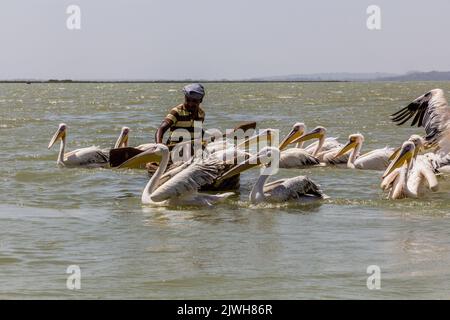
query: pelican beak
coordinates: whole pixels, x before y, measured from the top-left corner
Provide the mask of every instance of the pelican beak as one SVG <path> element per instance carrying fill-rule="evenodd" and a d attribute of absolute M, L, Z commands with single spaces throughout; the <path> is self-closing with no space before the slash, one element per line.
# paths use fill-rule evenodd
<path fill-rule="evenodd" d="M 55 133 L 50 141 L 49 146 L 48 144 L 48 149 L 50 149 L 56 142 L 59 138 L 64 139 L 65 137 L 65 131 L 60 129 L 58 129 Z"/>
<path fill-rule="evenodd" d="M 336 158 L 340 157 L 345 154 L 352 149 L 356 148 L 357 144 L 357 142 L 352 140 L 349 140 L 347 144 L 336 154 L 334 158 Z"/>
<path fill-rule="evenodd" d="M 238 144 L 238 148 L 243 148 L 247 149 L 251 146 L 259 143 L 263 141 L 267 141 L 270 143 L 272 140 L 272 131 L 273 130 L 269 129 L 268 130 L 264 130 L 261 132 L 257 134 L 250 137 L 242 142 Z"/>
<path fill-rule="evenodd" d="M 399 153 L 401 149 L 401 147 L 400 147 L 396 149 L 389 158 L 389 161 L 393 161 L 397 156 Z"/>
<path fill-rule="evenodd" d="M 323 137 L 323 133 L 318 129 L 314 129 L 308 133 L 304 134 L 300 137 L 292 142 L 293 143 L 299 143 L 314 139 L 319 139 Z"/>
<path fill-rule="evenodd" d="M 145 165 L 150 162 L 155 162 L 159 163 L 160 162 L 162 157 L 160 152 L 159 151 L 156 146 L 155 146 L 129 159 L 116 168 L 121 169 L 127 168 L 130 169 L 140 169 L 145 168 Z"/>
<path fill-rule="evenodd" d="M 293 128 L 289 133 L 283 140 L 280 144 L 279 147 L 280 150 L 283 150 L 290 144 L 294 141 L 302 136 L 304 132 L 302 129 Z"/>
<path fill-rule="evenodd" d="M 255 155 L 253 156 L 252 156 L 248 159 L 242 162 L 223 174 L 220 178 L 217 179 L 215 185 L 218 186 L 222 181 L 232 177 L 239 174 L 244 171 L 248 170 L 257 166 L 261 164 L 260 157 L 261 156 Z"/>
<path fill-rule="evenodd" d="M 413 157 L 414 153 L 412 150 L 406 150 L 403 148 L 401 148 L 398 153 L 394 161 L 392 161 L 386 170 L 382 177 L 382 179 L 383 179 L 393 172 L 396 169 L 401 167 L 405 162 L 409 164 L 411 161 Z"/>

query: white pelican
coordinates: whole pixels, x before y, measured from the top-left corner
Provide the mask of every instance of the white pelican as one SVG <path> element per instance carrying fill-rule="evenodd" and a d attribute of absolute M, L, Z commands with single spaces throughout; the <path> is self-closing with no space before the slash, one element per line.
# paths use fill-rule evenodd
<path fill-rule="evenodd" d="M 128 147 L 129 137 L 129 132 L 131 131 L 129 127 L 123 127 L 121 133 L 122 136 L 123 134 L 123 137 L 119 137 L 119 138 L 116 143 L 114 149 Z M 156 144 L 154 143 L 149 143 L 145 144 L 142 144 L 135 147 L 134 148 L 139 150 L 144 151 L 148 149 L 153 147 Z"/>
<path fill-rule="evenodd" d="M 299 176 L 285 179 L 281 179 L 270 183 L 266 183 L 270 176 L 269 174 L 261 174 L 251 191 L 249 198 L 251 203 L 272 202 L 284 202 L 289 201 L 308 202 L 314 200 L 318 200 L 327 198 L 316 183 L 315 183 L 306 176 Z M 266 159 L 276 157 L 280 155 L 279 149 L 274 147 L 265 147 L 256 155 L 243 162 L 224 174 L 220 179 L 227 179 L 243 171 L 261 164 L 261 159 Z"/>
<path fill-rule="evenodd" d="M 191 160 L 176 168 L 167 174 L 163 175 L 168 164 L 170 155 L 168 147 L 162 144 L 155 144 L 153 147 L 134 157 L 122 165 L 125 167 L 134 166 L 129 162 L 159 162 L 159 166 L 145 187 L 143 191 L 141 199 L 143 204 L 159 206 L 176 205 L 194 205 L 209 206 L 222 201 L 235 193 L 230 192 L 214 195 L 199 193 L 198 191 L 202 185 L 212 184 L 214 180 L 218 177 L 223 163 L 219 160 L 213 157 L 204 160 L 191 158 Z"/>
<path fill-rule="evenodd" d="M 348 152 L 352 149 L 352 151 L 347 163 L 347 167 L 352 169 L 375 170 L 385 170 L 389 164 L 389 160 L 391 156 L 395 151 L 393 148 L 386 147 L 381 149 L 376 149 L 372 151 L 362 155 L 360 153 L 364 139 L 363 135 L 358 133 L 359 134 L 353 134 L 349 136 L 348 143 L 337 153 L 336 157 L 339 157 Z"/>
<path fill-rule="evenodd" d="M 441 89 L 434 89 L 417 98 L 406 107 L 391 115 L 391 120 L 399 125 L 404 124 L 414 116 L 411 126 L 417 125 L 419 127 L 424 127 L 427 135 L 425 138 L 429 146 L 435 145 L 439 145 L 439 152 L 441 156 L 447 155 L 450 151 L 450 109 L 444 95 L 444 91 Z"/>
<path fill-rule="evenodd" d="M 279 162 L 279 168 L 303 168 L 309 166 L 320 165 L 320 161 L 315 157 L 302 148 L 301 149 L 303 142 L 298 142 L 296 146 L 297 147 L 286 149 L 288 145 L 294 142 L 304 134 L 306 128 L 303 123 L 297 122 L 299 123 L 295 123 L 291 130 L 284 138 L 279 145 L 279 150 L 281 150 Z"/>
<path fill-rule="evenodd" d="M 57 160 L 57 164 L 60 166 L 73 167 L 77 167 L 81 166 L 86 167 L 105 167 L 109 165 L 109 151 L 95 146 L 85 148 L 77 149 L 71 152 L 65 153 L 67 130 L 67 124 L 61 123 L 58 128 L 56 132 L 53 136 L 48 146 L 48 150 L 55 144 L 58 139 L 61 139 L 60 149 Z M 121 133 L 116 143 L 116 145 L 121 143 L 121 139 L 127 136 Z"/>
<path fill-rule="evenodd" d="M 415 147 L 414 158 L 419 157 L 420 160 L 424 161 L 433 168 L 436 174 L 450 174 L 450 154 L 443 156 L 435 153 L 429 152 L 422 155 L 418 155 L 420 151 L 426 148 L 426 140 L 422 137 L 418 135 L 414 134 L 407 140 L 414 143 Z M 389 160 L 394 160 L 401 148 L 400 146 L 393 154 Z"/>
<path fill-rule="evenodd" d="M 410 141 L 403 142 L 403 144 L 398 154 L 392 163 L 388 167 L 383 176 L 383 181 L 380 187 L 384 190 L 390 190 L 388 198 L 391 199 L 417 198 L 423 195 L 426 191 L 427 187 L 432 191 L 438 191 L 438 183 L 433 169 L 430 164 L 424 156 L 417 156 L 416 148 L 414 142 Z"/>
<path fill-rule="evenodd" d="M 337 141 L 337 138 L 331 137 L 326 137 L 326 128 L 319 126 L 309 132 L 303 135 L 291 143 L 297 143 L 301 147 L 304 142 L 316 138 L 320 140 L 311 144 L 304 149 L 307 152 L 318 159 L 321 163 L 334 165 L 338 164 L 347 163 L 349 157 L 347 153 L 337 157 L 336 156 L 341 149 L 341 148 L 345 146 Z"/>
<path fill-rule="evenodd" d="M 122 127 L 120 136 L 119 137 L 114 146 L 114 149 L 125 147 L 129 146 L 128 145 L 128 140 L 130 129 L 129 127 Z"/>

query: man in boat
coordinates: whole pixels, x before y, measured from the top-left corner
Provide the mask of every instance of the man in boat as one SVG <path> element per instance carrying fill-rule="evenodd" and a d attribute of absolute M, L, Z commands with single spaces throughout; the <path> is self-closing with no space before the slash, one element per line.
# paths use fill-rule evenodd
<path fill-rule="evenodd" d="M 155 139 L 156 143 L 163 143 L 163 137 L 166 131 L 170 129 L 170 135 L 166 143 L 169 147 L 170 150 L 178 143 L 182 141 L 174 131 L 178 129 L 185 129 L 191 134 L 191 140 L 198 137 L 194 137 L 194 122 L 198 121 L 203 124 L 205 117 L 205 113 L 200 105 L 202 102 L 205 95 L 205 90 L 202 84 L 194 83 L 185 86 L 183 89 L 185 99 L 184 103 L 178 105 L 172 108 L 169 113 L 162 122 L 155 135 Z M 219 186 L 209 185 L 203 186 L 201 190 L 226 190 L 239 189 L 239 174 L 233 177 L 224 181 Z M 153 164 L 146 167 L 150 172 L 156 170 L 157 164 Z M 202 128 L 201 135 L 203 136 L 204 131 Z M 191 155 L 195 151 L 191 148 Z"/>
<path fill-rule="evenodd" d="M 166 143 L 169 147 L 171 149 L 178 143 L 183 140 L 179 138 L 179 134 L 174 132 L 178 129 L 185 129 L 190 133 L 192 141 L 194 138 L 194 122 L 197 121 L 203 123 L 205 119 L 205 113 L 200 105 L 202 102 L 205 95 L 205 89 L 200 83 L 194 83 L 185 86 L 183 89 L 185 99 L 184 103 L 178 105 L 172 108 L 169 113 L 162 122 L 156 133 L 155 138 L 156 143 L 163 143 L 163 137 L 166 131 L 170 129 L 170 135 Z"/>

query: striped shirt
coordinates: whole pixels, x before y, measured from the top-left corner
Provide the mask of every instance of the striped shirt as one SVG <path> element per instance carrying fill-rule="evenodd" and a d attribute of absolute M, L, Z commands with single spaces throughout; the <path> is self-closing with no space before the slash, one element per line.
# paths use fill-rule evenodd
<path fill-rule="evenodd" d="M 178 129 L 185 129 L 191 133 L 191 139 L 195 138 L 194 137 L 194 121 L 199 121 L 203 123 L 205 118 L 205 113 L 203 109 L 199 106 L 198 108 L 198 112 L 194 113 L 189 111 L 185 108 L 184 104 L 180 104 L 170 110 L 169 114 L 166 116 L 165 120 L 171 125 L 170 129 L 171 133 L 171 137 L 174 131 Z M 168 142 L 173 141 L 170 137 Z M 173 139 L 178 142 L 177 138 Z"/>

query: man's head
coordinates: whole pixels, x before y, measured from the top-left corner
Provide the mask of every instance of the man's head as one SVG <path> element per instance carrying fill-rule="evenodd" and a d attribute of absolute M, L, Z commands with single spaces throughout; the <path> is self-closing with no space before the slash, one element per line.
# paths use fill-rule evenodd
<path fill-rule="evenodd" d="M 198 108 L 203 99 L 205 92 L 204 88 L 201 84 L 195 83 L 187 85 L 183 88 L 183 91 L 185 95 L 185 104 L 188 109 L 194 109 Z"/>

